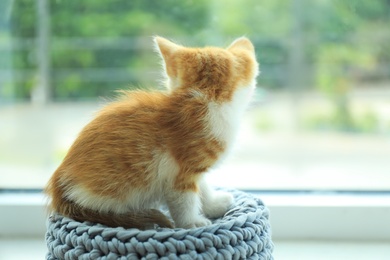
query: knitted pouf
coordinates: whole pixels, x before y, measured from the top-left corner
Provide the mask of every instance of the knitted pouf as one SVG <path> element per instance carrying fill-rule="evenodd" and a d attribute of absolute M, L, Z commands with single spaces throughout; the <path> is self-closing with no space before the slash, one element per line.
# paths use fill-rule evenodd
<path fill-rule="evenodd" d="M 235 198 L 235 205 L 220 219 L 214 220 L 212 225 L 190 229 L 157 229 L 141 231 L 137 229 L 112 228 L 87 222 L 81 223 L 59 215 L 51 215 L 47 223 L 46 239 L 48 250 L 47 259 L 183 259 L 273 259 L 272 255 L 273 245 L 270 232 L 269 211 L 259 199 L 250 194 L 235 190 L 228 190 Z"/>

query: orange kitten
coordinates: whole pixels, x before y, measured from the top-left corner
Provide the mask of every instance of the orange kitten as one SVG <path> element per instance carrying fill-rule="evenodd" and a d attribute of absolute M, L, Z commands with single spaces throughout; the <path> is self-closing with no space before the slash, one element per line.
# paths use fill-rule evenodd
<path fill-rule="evenodd" d="M 166 92 L 150 92 L 142 91 L 126 92 L 121 99 L 106 106 L 98 114 L 81 132 L 61 164 L 49 181 L 46 192 L 51 199 L 51 210 L 80 221 L 90 221 L 112 226 L 133 227 L 143 229 L 150 228 L 157 224 L 163 227 L 172 227 L 171 223 L 165 215 L 158 210 L 162 204 L 167 206 L 176 228 L 190 228 L 208 225 L 212 222 L 207 218 L 216 218 L 224 215 L 233 202 L 233 198 L 229 193 L 212 190 L 204 180 L 205 173 L 220 162 L 231 148 L 238 129 L 239 122 L 255 87 L 255 79 L 258 74 L 258 68 L 252 43 L 246 38 L 238 38 L 226 49 L 213 47 L 199 48 L 189 48 L 178 45 L 160 37 L 155 37 L 155 44 L 163 60 L 169 88 Z"/>

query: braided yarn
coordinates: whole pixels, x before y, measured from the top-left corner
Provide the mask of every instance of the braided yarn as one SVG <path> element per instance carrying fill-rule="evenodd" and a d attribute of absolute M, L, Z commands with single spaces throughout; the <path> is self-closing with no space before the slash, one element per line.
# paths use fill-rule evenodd
<path fill-rule="evenodd" d="M 98 224 L 87 222 L 81 223 L 57 214 L 50 216 L 47 223 L 46 241 L 48 248 L 47 259 L 105 259 L 109 260 L 114 259 L 218 259 L 273 259 L 272 254 L 273 246 L 269 221 L 269 211 L 259 199 L 250 194 L 235 190 L 228 190 L 235 198 L 235 205 L 220 219 L 214 220 L 212 225 L 190 229 L 155 229 L 142 231 L 137 229 L 111 228 Z"/>

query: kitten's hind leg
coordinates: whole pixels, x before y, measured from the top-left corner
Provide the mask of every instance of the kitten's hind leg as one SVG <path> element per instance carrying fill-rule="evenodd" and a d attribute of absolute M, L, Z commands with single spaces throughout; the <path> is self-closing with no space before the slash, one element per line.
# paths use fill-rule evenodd
<path fill-rule="evenodd" d="M 223 216 L 233 204 L 234 200 L 233 196 L 229 192 L 219 191 L 214 190 L 207 184 L 205 180 L 202 180 L 200 184 L 202 209 L 203 213 L 209 218 L 219 218 Z"/>
<path fill-rule="evenodd" d="M 172 217 L 174 221 L 177 228 L 192 228 L 210 225 L 212 222 L 201 214 L 201 203 L 200 198 L 197 192 L 191 191 L 171 191 L 166 197 L 167 203 Z"/>

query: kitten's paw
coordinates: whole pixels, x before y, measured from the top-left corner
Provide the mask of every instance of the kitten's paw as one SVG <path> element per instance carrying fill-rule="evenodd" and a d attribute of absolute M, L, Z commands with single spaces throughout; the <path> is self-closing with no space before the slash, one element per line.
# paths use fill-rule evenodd
<path fill-rule="evenodd" d="M 207 218 L 202 216 L 195 220 L 194 224 L 193 222 L 193 227 L 198 227 L 207 226 L 212 224 L 211 220 L 207 219 Z"/>
<path fill-rule="evenodd" d="M 192 228 L 206 226 L 210 225 L 213 223 L 210 220 L 205 217 L 201 216 L 200 216 L 189 226 Z"/>
<path fill-rule="evenodd" d="M 223 216 L 233 204 L 234 200 L 233 196 L 230 193 L 221 191 L 215 191 L 211 200 L 207 202 L 207 205 L 204 205 L 203 210 L 205 215 L 210 218 L 219 218 Z"/>
<path fill-rule="evenodd" d="M 213 223 L 210 220 L 202 216 L 200 216 L 195 219 L 186 223 L 177 224 L 176 227 L 188 229 L 193 228 L 205 226 L 211 225 Z"/>

